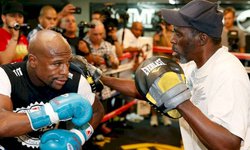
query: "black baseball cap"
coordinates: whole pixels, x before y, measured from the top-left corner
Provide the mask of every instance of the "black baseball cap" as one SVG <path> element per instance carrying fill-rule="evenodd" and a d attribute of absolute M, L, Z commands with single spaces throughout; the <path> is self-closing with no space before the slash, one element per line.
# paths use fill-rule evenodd
<path fill-rule="evenodd" d="M 222 18 L 223 20 L 223 14 L 217 9 L 218 7 L 217 3 L 210 2 L 206 0 L 192 0 L 192 1 L 188 3 L 177 11 L 178 10 L 169 9 L 165 9 L 161 10 L 161 13 L 163 17 L 166 21 L 167 22 L 175 26 L 188 27 L 194 28 L 198 30 L 199 31 L 203 32 L 212 37 L 219 38 L 221 37 L 221 35 L 223 27 Z"/>
<path fill-rule="evenodd" d="M 13 13 L 19 13 L 23 15 L 25 14 L 23 9 L 23 5 L 21 3 L 14 1 L 9 1 L 5 3 L 2 7 L 2 14 Z"/>

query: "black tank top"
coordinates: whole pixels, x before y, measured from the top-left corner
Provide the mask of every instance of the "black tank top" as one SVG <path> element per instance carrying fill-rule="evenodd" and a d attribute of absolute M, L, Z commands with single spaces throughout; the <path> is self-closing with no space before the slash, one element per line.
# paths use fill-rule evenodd
<path fill-rule="evenodd" d="M 47 102 L 51 99 L 55 97 L 63 94 L 72 92 L 77 93 L 81 74 L 71 68 L 70 69 L 69 77 L 62 89 L 58 90 L 53 89 L 49 87 L 37 87 L 33 85 L 28 76 L 26 66 L 26 62 L 22 62 L 20 63 L 8 64 L 1 66 L 5 71 L 11 83 L 11 98 L 13 105 L 13 111 L 19 113 L 25 112 L 25 110 L 29 109 L 33 106 L 42 105 Z M 66 122 L 62 122 L 56 126 L 55 124 L 39 130 L 17 137 L 6 138 L 0 139 L 0 143 L 5 149 L 10 150 L 19 150 L 38 149 L 39 144 L 41 135 L 46 131 L 51 129 L 60 128 L 66 128 Z"/>

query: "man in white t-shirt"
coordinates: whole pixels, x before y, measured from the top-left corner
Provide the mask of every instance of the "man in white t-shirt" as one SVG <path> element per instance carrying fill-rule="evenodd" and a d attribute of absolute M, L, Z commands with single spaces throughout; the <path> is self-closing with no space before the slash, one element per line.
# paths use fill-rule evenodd
<path fill-rule="evenodd" d="M 190 101 L 186 101 L 176 107 L 184 117 L 180 119 L 180 124 L 183 141 L 185 149 L 189 150 L 220 149 L 250 149 L 250 102 L 250 83 L 245 69 L 237 58 L 228 52 L 228 48 L 221 46 L 221 35 L 223 26 L 222 22 L 223 14 L 217 10 L 217 4 L 202 0 L 193 0 L 178 11 L 168 10 L 163 10 L 162 12 L 164 19 L 175 26 L 172 40 L 174 55 L 179 56 L 181 63 L 187 63 L 183 68 L 187 78 L 187 83 L 192 94 Z"/>
<path fill-rule="evenodd" d="M 170 106 L 177 109 L 183 117 L 180 120 L 180 125 L 183 142 L 185 150 L 200 150 L 213 149 L 217 150 L 226 149 L 234 150 L 238 149 L 243 150 L 250 150 L 250 82 L 246 71 L 244 67 L 237 58 L 227 51 L 229 49 L 221 45 L 221 35 L 223 26 L 222 22 L 223 14 L 217 10 L 217 4 L 204 0 L 193 0 L 184 6 L 179 10 L 162 10 L 162 15 L 167 22 L 174 25 L 174 32 L 171 40 L 174 56 L 178 57 L 181 63 L 187 79 L 187 85 L 183 83 L 181 88 L 162 91 L 158 84 L 157 80 L 153 81 L 150 75 L 144 75 L 146 79 L 136 79 L 142 81 L 138 84 L 143 84 L 144 80 L 152 82 L 157 82 L 157 86 L 143 85 L 150 90 L 146 93 L 152 97 L 147 97 L 148 100 L 154 98 L 153 102 L 160 110 L 164 109 L 168 111 Z M 118 85 L 119 80 L 115 80 L 114 78 L 102 77 L 103 83 L 113 88 L 116 87 L 121 93 L 136 97 L 143 95 L 143 89 L 136 90 L 134 80 L 122 82 L 127 86 L 122 87 Z M 165 79 L 165 86 L 170 83 Z M 162 78 L 159 73 L 158 81 Z M 159 68 L 153 74 L 158 73 Z M 109 82 L 116 83 L 115 86 Z M 189 87 L 190 94 L 187 92 Z M 169 81 L 173 83 L 176 81 Z"/>
<path fill-rule="evenodd" d="M 139 49 L 140 44 L 138 39 L 142 36 L 143 32 L 143 26 L 141 22 L 136 22 L 138 21 L 134 22 L 133 21 L 131 29 L 120 29 L 117 33 L 118 42 L 122 44 L 124 49 L 123 48 L 123 52 L 136 52 L 140 51 L 140 47 Z"/>

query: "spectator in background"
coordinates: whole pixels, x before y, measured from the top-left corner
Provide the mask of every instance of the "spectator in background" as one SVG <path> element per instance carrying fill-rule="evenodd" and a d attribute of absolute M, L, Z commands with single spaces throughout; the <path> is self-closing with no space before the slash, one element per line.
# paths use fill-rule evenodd
<path fill-rule="evenodd" d="M 96 10 L 98 11 L 94 11 L 91 15 L 91 20 L 98 20 L 102 22 L 103 22 L 105 18 L 104 17 L 102 13 L 103 12 Z"/>
<path fill-rule="evenodd" d="M 140 55 L 141 53 L 144 61 L 144 58 L 141 47 L 140 48 L 141 42 L 140 44 L 139 39 L 143 34 L 143 30 L 144 30 L 143 26 L 141 22 L 135 21 L 137 22 L 133 22 L 132 25 L 131 29 L 123 28 L 119 29 L 117 33 L 118 40 L 121 45 L 122 45 L 123 49 L 123 53 L 124 53 L 128 52 L 133 54 L 133 57 L 134 65 L 132 69 L 132 71 L 136 71 L 135 70 L 141 62 L 139 60 L 139 56 L 142 56 Z M 132 72 L 129 73 L 132 74 Z"/>
<path fill-rule="evenodd" d="M 245 39 L 245 35 L 243 31 L 236 26 L 234 24 L 235 14 L 236 12 L 234 8 L 232 7 L 228 7 L 224 10 L 223 14 L 224 20 L 224 25 L 222 33 L 222 45 L 229 47 L 230 52 L 231 51 L 244 53 L 245 51 L 245 44 L 246 46 Z M 233 34 L 230 34 L 231 33 Z"/>
<path fill-rule="evenodd" d="M 0 27 L 0 64 L 4 64 L 12 62 L 18 62 L 22 61 L 24 57 L 28 54 L 27 48 L 28 44 L 28 42 L 27 38 L 23 35 L 21 30 L 17 30 L 13 28 L 16 23 L 21 24 L 25 23 L 24 22 L 24 14 L 23 7 L 21 3 L 16 2 L 12 1 L 14 2 L 7 2 L 3 5 L 1 18 L 3 22 L 3 25 L 1 29 Z"/>
<path fill-rule="evenodd" d="M 171 42 L 170 41 L 171 37 L 173 33 L 173 25 L 169 24 L 165 21 L 164 20 L 160 22 L 162 23 L 159 23 L 157 30 L 153 37 L 153 45 L 156 46 L 161 46 L 171 48 L 172 46 Z M 171 57 L 171 54 L 160 52 L 154 52 L 154 55 L 163 55 L 169 57 Z"/>
<path fill-rule="evenodd" d="M 123 50 L 122 46 L 118 41 L 117 35 L 118 27 L 118 20 L 113 18 L 108 18 L 104 21 L 105 31 L 106 31 L 105 40 L 109 42 L 116 47 L 116 53 L 118 57 L 121 57 L 123 54 Z"/>
<path fill-rule="evenodd" d="M 94 20 L 97 20 L 102 22 L 103 23 L 105 19 L 105 17 L 101 11 L 97 10 L 97 11 L 92 12 L 90 20 L 90 22 Z M 85 32 L 83 33 L 84 37 L 89 35 L 86 34 L 88 34 L 88 30 L 82 32 Z"/>
<path fill-rule="evenodd" d="M 105 28 L 102 22 L 97 20 L 93 20 L 91 23 L 95 25 L 95 28 L 90 28 L 88 32 L 88 34 L 85 38 L 85 39 L 88 43 L 90 45 L 90 49 L 91 53 L 90 54 L 92 57 L 91 63 L 92 63 L 97 66 L 101 66 L 101 65 L 106 63 L 106 65 L 107 67 L 118 68 L 119 62 L 118 58 L 117 58 L 115 46 L 108 42 L 104 40 L 105 32 Z M 106 58 L 108 58 L 108 63 L 107 60 L 105 61 Z"/>
<path fill-rule="evenodd" d="M 143 26 L 141 22 L 133 22 L 130 30 L 125 28 L 120 29 L 117 33 L 118 41 L 122 44 L 123 48 L 123 52 L 138 52 L 142 50 L 137 46 L 139 45 L 138 40 L 139 37 L 143 35 Z"/>
<path fill-rule="evenodd" d="M 40 13 L 38 19 L 39 23 L 36 28 L 33 29 L 28 35 L 28 40 L 38 31 L 44 29 L 49 29 L 57 26 L 58 25 L 58 21 L 63 17 L 71 13 L 74 13 L 75 11 L 75 6 L 71 5 L 73 4 L 68 4 L 63 8 L 61 12 L 57 13 L 54 7 L 50 6 L 51 5 L 46 5 L 41 8 Z"/>
<path fill-rule="evenodd" d="M 87 44 L 84 40 L 77 36 L 77 25 L 75 17 L 73 14 L 69 14 L 67 15 L 61 19 L 60 24 L 60 28 L 64 29 L 65 30 L 63 34 L 63 35 L 67 40 L 71 47 L 72 51 L 73 54 L 85 56 L 86 56 L 86 58 L 89 53 L 90 52 Z"/>
<path fill-rule="evenodd" d="M 118 20 L 113 18 L 110 15 L 112 14 L 108 14 L 102 11 L 97 11 L 99 10 L 95 11 L 91 14 L 91 19 L 92 21 L 95 20 L 101 21 L 104 25 L 105 29 L 104 39 L 116 47 L 116 53 L 118 57 L 121 57 L 123 53 L 122 45 L 118 42 L 118 39 L 116 34 L 118 29 Z"/>
<path fill-rule="evenodd" d="M 164 21 L 159 24 L 159 28 L 156 32 L 153 37 L 153 45 L 156 46 L 172 47 L 172 45 L 170 41 L 173 31 L 173 25 L 167 23 L 167 22 Z"/>

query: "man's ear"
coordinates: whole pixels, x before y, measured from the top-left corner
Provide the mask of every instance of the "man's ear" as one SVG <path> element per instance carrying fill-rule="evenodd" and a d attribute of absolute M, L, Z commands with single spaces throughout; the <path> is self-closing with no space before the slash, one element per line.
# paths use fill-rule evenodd
<path fill-rule="evenodd" d="M 204 33 L 200 33 L 199 36 L 200 46 L 203 46 L 207 43 L 208 39 L 208 35 Z"/>
<path fill-rule="evenodd" d="M 42 21 L 42 16 L 39 16 L 38 18 L 38 22 L 41 23 Z"/>
<path fill-rule="evenodd" d="M 6 16 L 2 14 L 1 17 L 1 18 L 4 24 L 5 22 L 6 24 Z"/>
<path fill-rule="evenodd" d="M 30 65 L 32 68 L 36 68 L 37 64 L 38 64 L 37 57 L 35 55 L 31 54 L 28 55 L 28 60 Z"/>

